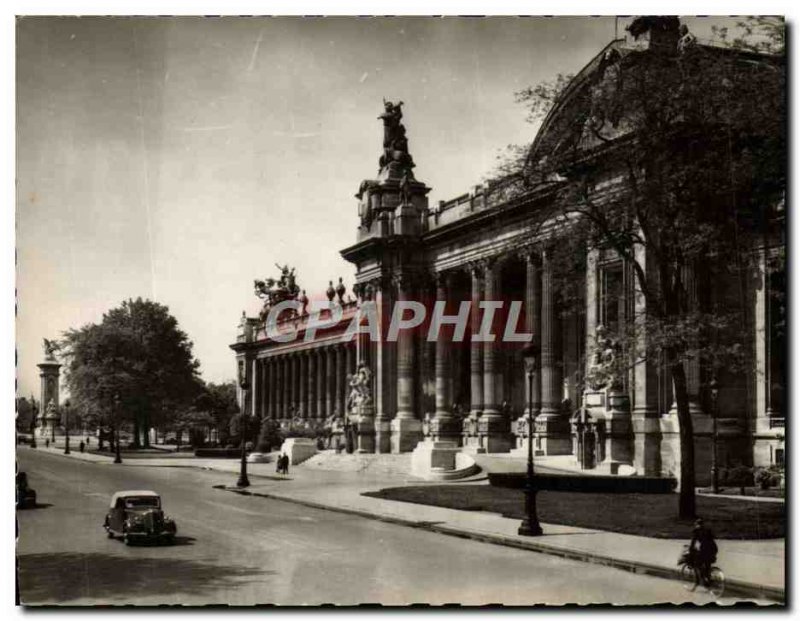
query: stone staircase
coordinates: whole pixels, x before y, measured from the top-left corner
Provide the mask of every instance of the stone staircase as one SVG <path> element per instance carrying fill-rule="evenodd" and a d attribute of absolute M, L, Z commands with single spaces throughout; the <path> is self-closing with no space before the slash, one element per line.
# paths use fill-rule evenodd
<path fill-rule="evenodd" d="M 411 466 L 411 453 L 395 454 L 357 454 L 337 453 L 331 450 L 325 450 L 304 461 L 298 468 L 317 470 L 344 472 L 365 472 L 376 475 L 396 475 L 405 476 L 409 474 Z"/>

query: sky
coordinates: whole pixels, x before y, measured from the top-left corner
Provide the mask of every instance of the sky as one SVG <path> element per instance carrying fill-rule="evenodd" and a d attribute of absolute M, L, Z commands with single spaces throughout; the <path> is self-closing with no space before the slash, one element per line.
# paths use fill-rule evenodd
<path fill-rule="evenodd" d="M 253 279 L 277 275 L 276 263 L 293 265 L 309 297 L 322 295 L 330 279 L 353 284 L 354 269 L 338 253 L 354 242 L 358 223 L 356 192 L 362 180 L 376 177 L 382 138 L 382 98 L 404 101 L 404 118 L 417 178 L 431 186 L 430 204 L 462 194 L 492 171 L 497 153 L 507 145 L 531 142 L 536 133 L 513 94 L 529 85 L 582 69 L 615 35 L 615 18 L 19 18 L 16 35 L 16 147 L 17 369 L 18 395 L 37 395 L 43 338 L 59 338 L 66 330 L 102 320 L 102 314 L 128 298 L 145 297 L 166 305 L 192 341 L 204 380 L 221 382 L 235 377 L 232 344 L 242 310 L 254 316 L 261 303 L 253 294 Z M 698 37 L 710 37 L 710 25 L 726 19 L 686 20 Z M 619 34 L 628 20 L 620 19 Z"/>

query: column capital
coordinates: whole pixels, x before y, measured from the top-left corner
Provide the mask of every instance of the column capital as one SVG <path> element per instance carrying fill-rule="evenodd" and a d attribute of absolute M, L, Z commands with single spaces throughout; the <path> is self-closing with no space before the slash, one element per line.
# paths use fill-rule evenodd
<path fill-rule="evenodd" d="M 481 260 L 475 260 L 477 261 L 472 261 L 467 264 L 469 273 L 474 278 L 480 280 L 484 279 L 485 271 L 485 263 Z"/>
<path fill-rule="evenodd" d="M 526 264 L 537 265 L 541 262 L 542 249 L 540 244 L 529 244 L 518 249 L 516 253 L 519 259 L 525 262 Z"/>
<path fill-rule="evenodd" d="M 393 284 L 399 289 L 407 291 L 424 281 L 424 276 L 423 278 L 419 272 L 400 271 L 392 274 L 391 277 Z"/>

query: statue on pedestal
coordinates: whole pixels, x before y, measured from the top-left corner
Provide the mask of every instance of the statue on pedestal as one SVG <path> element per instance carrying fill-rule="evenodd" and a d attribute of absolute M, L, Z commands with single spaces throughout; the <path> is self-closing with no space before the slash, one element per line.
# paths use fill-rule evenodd
<path fill-rule="evenodd" d="M 339 303 L 340 305 L 344 305 L 344 295 L 346 292 L 346 288 L 343 283 L 343 279 L 340 275 L 339 280 L 335 290 L 338 297 Z"/>
<path fill-rule="evenodd" d="M 604 326 L 600 325 L 596 328 L 595 337 L 595 343 L 592 361 L 588 370 L 586 380 L 589 387 L 594 390 L 600 390 L 604 388 L 615 389 L 621 387 L 621 375 L 619 366 L 621 362 L 618 342 L 609 336 Z"/>
<path fill-rule="evenodd" d="M 353 376 L 350 381 L 350 392 L 347 402 L 347 409 L 350 414 L 359 413 L 366 407 L 372 404 L 371 389 L 371 372 L 367 366 L 362 362 Z"/>
<path fill-rule="evenodd" d="M 401 122 L 402 118 L 402 101 L 395 104 L 384 99 L 384 105 L 385 111 L 378 118 L 383 121 L 384 130 L 383 153 L 379 160 L 379 165 L 382 170 L 391 163 L 396 162 L 409 173 L 414 166 L 413 160 L 408 152 L 408 142 L 405 128 Z"/>
<path fill-rule="evenodd" d="M 55 353 L 59 350 L 59 346 L 56 340 L 50 340 L 45 338 L 43 341 L 43 347 L 45 359 L 47 361 L 56 361 Z"/>
<path fill-rule="evenodd" d="M 255 295 L 264 300 L 264 304 L 259 314 L 260 321 L 265 321 L 271 307 L 286 300 L 296 300 L 300 291 L 300 289 L 296 282 L 295 269 L 288 266 L 276 264 L 276 267 L 280 270 L 281 274 L 280 279 L 269 278 L 262 280 L 254 280 Z"/>

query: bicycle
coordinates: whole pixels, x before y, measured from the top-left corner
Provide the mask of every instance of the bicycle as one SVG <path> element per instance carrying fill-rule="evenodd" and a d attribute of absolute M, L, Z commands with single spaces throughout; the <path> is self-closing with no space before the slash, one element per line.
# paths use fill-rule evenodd
<path fill-rule="evenodd" d="M 697 586 L 692 553 L 688 545 L 684 547 L 678 562 L 681 579 L 684 583 L 691 584 L 695 587 Z M 721 597 L 725 589 L 725 575 L 719 567 L 712 565 L 709 571 L 709 585 L 708 590 L 716 598 Z"/>

